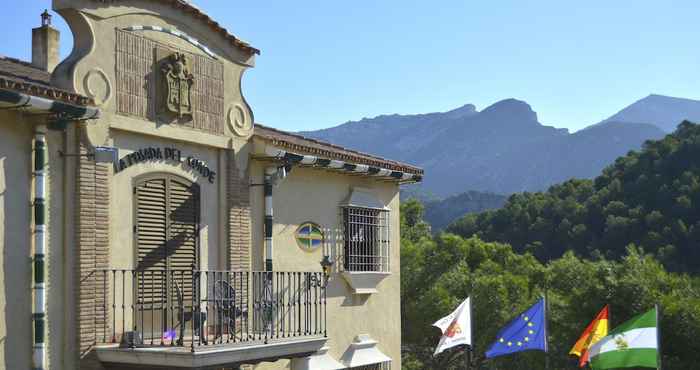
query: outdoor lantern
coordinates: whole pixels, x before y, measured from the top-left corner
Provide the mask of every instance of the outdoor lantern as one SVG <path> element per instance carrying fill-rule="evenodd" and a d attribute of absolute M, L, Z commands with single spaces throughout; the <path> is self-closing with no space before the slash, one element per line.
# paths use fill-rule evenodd
<path fill-rule="evenodd" d="M 325 255 L 320 263 L 322 267 L 323 271 L 324 277 L 327 280 L 329 277 L 331 272 L 331 268 L 333 264 L 328 255 Z"/>

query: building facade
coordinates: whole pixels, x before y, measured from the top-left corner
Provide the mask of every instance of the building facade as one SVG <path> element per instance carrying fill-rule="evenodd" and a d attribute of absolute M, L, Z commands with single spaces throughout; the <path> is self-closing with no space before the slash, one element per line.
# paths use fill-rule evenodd
<path fill-rule="evenodd" d="M 399 185 L 422 180 L 422 169 L 257 124 L 240 86 L 243 73 L 253 66 L 259 51 L 230 33 L 199 8 L 183 0 L 53 0 L 53 8 L 70 24 L 75 48 L 65 60 L 58 61 L 59 38 L 48 13 L 42 14 L 42 25 L 34 30 L 31 63 L 0 56 L 0 238 L 3 248 L 0 281 L 0 338 L 0 366 L 9 369 L 235 369 L 249 366 L 258 369 L 400 369 L 400 276 Z"/>

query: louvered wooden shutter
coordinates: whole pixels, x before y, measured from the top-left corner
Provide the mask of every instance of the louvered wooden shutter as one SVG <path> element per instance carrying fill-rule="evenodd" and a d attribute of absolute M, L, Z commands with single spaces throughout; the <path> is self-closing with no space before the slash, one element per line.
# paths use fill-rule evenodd
<path fill-rule="evenodd" d="M 138 244 L 137 260 L 138 290 L 141 303 L 149 305 L 171 303 L 166 301 L 167 291 L 171 292 L 171 299 L 181 299 L 186 303 L 191 303 L 192 295 L 192 265 L 196 265 L 199 225 L 199 190 L 197 185 L 170 175 L 165 175 L 160 178 L 153 178 L 142 181 L 135 187 L 136 209 L 136 240 Z M 177 289 L 181 291 L 178 298 Z M 177 288 L 173 285 L 177 280 Z"/>
<path fill-rule="evenodd" d="M 163 301 L 165 296 L 165 280 L 163 275 L 167 268 L 166 250 L 167 232 L 167 204 L 166 200 L 167 192 L 167 179 L 161 178 L 144 181 L 137 185 L 135 191 L 136 203 L 136 238 L 138 245 L 137 266 L 139 299 L 142 303 L 151 304 Z"/>
<path fill-rule="evenodd" d="M 177 284 L 182 291 L 182 297 L 186 304 L 191 304 L 192 296 L 191 270 L 197 259 L 197 245 L 199 222 L 199 191 L 196 184 L 189 184 L 177 178 L 169 178 L 168 203 L 169 238 L 167 251 L 169 269 L 174 272 L 174 278 L 180 281 L 184 272 L 184 284 Z"/>

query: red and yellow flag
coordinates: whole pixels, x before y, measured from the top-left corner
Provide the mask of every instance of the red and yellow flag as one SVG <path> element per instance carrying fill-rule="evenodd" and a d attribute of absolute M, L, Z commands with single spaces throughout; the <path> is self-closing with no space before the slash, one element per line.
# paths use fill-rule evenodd
<path fill-rule="evenodd" d="M 590 347 L 608 334 L 608 329 L 609 307 L 607 304 L 598 314 L 594 320 L 588 325 L 581 336 L 572 348 L 569 354 L 580 357 L 579 364 L 580 367 L 584 367 L 589 361 L 589 356 L 588 351 Z"/>

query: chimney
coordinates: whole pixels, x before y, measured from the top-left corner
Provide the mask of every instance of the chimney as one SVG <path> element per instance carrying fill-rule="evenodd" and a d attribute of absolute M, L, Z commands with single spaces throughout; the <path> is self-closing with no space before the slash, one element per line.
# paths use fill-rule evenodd
<path fill-rule="evenodd" d="M 51 26 L 51 16 L 47 10 L 41 14 L 42 23 L 41 27 L 32 29 L 32 64 L 36 67 L 46 71 L 52 73 L 54 69 L 59 63 L 59 46 L 60 32 Z"/>

